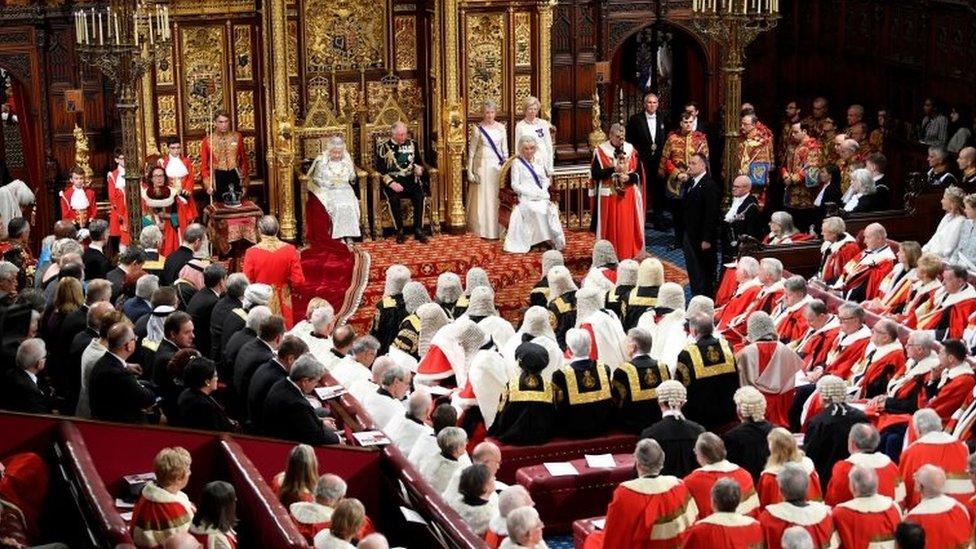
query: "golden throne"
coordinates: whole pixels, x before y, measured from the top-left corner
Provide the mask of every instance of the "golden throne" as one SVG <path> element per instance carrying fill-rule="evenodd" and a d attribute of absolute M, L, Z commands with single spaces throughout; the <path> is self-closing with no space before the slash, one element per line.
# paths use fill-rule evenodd
<path fill-rule="evenodd" d="M 310 180 L 307 174 L 313 160 L 322 152 L 328 149 L 329 140 L 336 136 L 340 137 L 344 140 L 347 150 L 355 163 L 356 157 L 353 124 L 339 117 L 332 111 L 330 99 L 320 94 L 310 105 L 302 125 L 296 128 L 295 132 L 300 154 L 297 158 L 295 166 L 301 186 L 301 208 L 304 232 L 303 238 L 307 243 L 307 235 L 309 228 L 305 219 L 306 205 Z M 360 228 L 364 241 L 370 240 L 367 178 L 368 172 L 356 165 L 357 191 L 360 207 Z"/>
<path fill-rule="evenodd" d="M 382 178 L 375 165 L 377 150 L 382 143 L 390 138 L 391 127 L 397 122 L 403 122 L 408 128 L 409 136 L 413 138 L 422 150 L 424 146 L 423 125 L 423 118 L 411 121 L 391 94 L 372 120 L 362 124 L 360 130 L 360 164 L 369 172 L 370 182 L 372 232 L 373 238 L 382 238 L 385 229 L 395 229 L 390 208 L 381 190 Z M 440 234 L 440 202 L 439 184 L 440 174 L 437 168 L 424 162 L 423 166 L 429 177 L 429 192 L 425 201 L 424 222 L 429 224 L 434 235 Z M 401 210 L 404 220 L 413 219 L 412 207 L 407 199 L 402 199 L 406 202 Z"/>

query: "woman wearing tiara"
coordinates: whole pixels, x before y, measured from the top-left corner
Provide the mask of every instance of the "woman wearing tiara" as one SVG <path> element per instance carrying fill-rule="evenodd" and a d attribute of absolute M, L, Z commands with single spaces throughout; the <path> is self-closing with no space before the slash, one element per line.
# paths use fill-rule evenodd
<path fill-rule="evenodd" d="M 495 120 L 497 105 L 489 100 L 482 105 L 483 121 L 473 126 L 469 142 L 469 153 L 467 170 L 469 183 L 467 197 L 468 229 L 483 238 L 494 240 L 499 239 L 499 224 L 498 220 L 499 202 L 499 178 L 502 167 L 508 157 L 507 134 L 505 125 Z"/>
<path fill-rule="evenodd" d="M 337 136 L 329 140 L 328 150 L 320 153 L 313 162 L 308 172 L 308 191 L 316 200 L 308 199 L 306 208 L 307 226 L 312 229 L 308 231 L 307 238 L 310 245 L 314 246 L 321 236 L 329 234 L 328 229 L 331 222 L 331 238 L 349 243 L 361 235 L 359 222 L 360 216 L 359 202 L 352 185 L 356 178 L 356 170 L 341 138 Z"/>

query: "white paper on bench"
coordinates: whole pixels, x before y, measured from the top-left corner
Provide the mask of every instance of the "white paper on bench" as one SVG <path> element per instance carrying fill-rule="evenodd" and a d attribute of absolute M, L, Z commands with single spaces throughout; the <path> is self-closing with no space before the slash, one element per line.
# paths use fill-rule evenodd
<path fill-rule="evenodd" d="M 575 467 L 569 462 L 547 462 L 543 464 L 550 474 L 552 476 L 568 476 L 579 475 L 579 473 Z"/>
<path fill-rule="evenodd" d="M 400 510 L 404 517 L 408 522 L 412 522 L 422 524 L 427 524 L 423 516 L 418 513 L 414 510 L 404 506 L 400 506 Z"/>
<path fill-rule="evenodd" d="M 585 454 L 586 463 L 589 468 L 597 469 L 598 468 L 614 468 L 617 466 L 612 454 L 606 453 L 608 454 L 591 455 Z"/>
<path fill-rule="evenodd" d="M 314 390 L 317 396 L 321 400 L 328 400 L 342 395 L 348 392 L 344 386 L 340 385 L 333 385 L 335 386 L 317 387 Z"/>
<path fill-rule="evenodd" d="M 591 523 L 596 529 L 601 530 L 605 529 L 606 518 L 602 518 L 600 519 L 595 519 L 591 521 Z"/>

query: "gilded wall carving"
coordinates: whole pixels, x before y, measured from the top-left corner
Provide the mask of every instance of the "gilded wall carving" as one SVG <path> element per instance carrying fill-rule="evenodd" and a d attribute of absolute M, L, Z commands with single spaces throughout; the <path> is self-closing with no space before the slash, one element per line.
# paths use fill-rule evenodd
<path fill-rule="evenodd" d="M 287 24 L 288 34 L 288 50 L 287 54 L 288 58 L 288 73 L 289 77 L 297 77 L 299 68 L 298 57 L 298 29 L 297 22 L 293 20 L 289 20 Z"/>
<path fill-rule="evenodd" d="M 190 131 L 206 130 L 214 109 L 220 109 L 224 104 L 224 90 L 227 84 L 222 62 L 226 54 L 222 26 L 210 27 L 185 27 L 181 28 L 183 73 L 184 128 Z M 202 95 L 201 90 L 206 90 Z"/>
<path fill-rule="evenodd" d="M 302 15 L 306 70 L 311 73 L 327 73 L 336 66 L 382 66 L 385 58 L 385 46 L 386 2 L 353 0 L 304 0 Z"/>
<path fill-rule="evenodd" d="M 234 71 L 236 80 L 253 80 L 253 74 L 252 51 L 251 42 L 251 34 L 250 27 L 246 26 L 234 26 Z"/>
<path fill-rule="evenodd" d="M 177 120 L 176 97 L 172 95 L 160 95 L 157 99 L 157 111 L 159 130 L 160 136 L 168 137 L 177 135 Z"/>
<path fill-rule="evenodd" d="M 398 80 L 396 98 L 397 102 L 410 119 L 418 119 L 422 114 L 422 101 L 421 90 L 416 80 Z M 386 102 L 390 94 L 389 88 L 382 83 L 373 81 L 367 83 L 367 107 L 370 113 L 378 112 Z"/>
<path fill-rule="evenodd" d="M 166 49 L 157 59 L 158 59 L 156 66 L 156 83 L 160 85 L 172 85 L 174 82 L 174 66 L 172 58 L 172 52 L 170 49 Z"/>
<path fill-rule="evenodd" d="M 531 95 L 532 83 L 532 79 L 531 75 L 516 75 L 515 80 L 515 104 L 514 109 L 520 113 L 524 99 L 530 95 Z"/>
<path fill-rule="evenodd" d="M 352 113 L 359 108 L 359 104 L 361 92 L 361 88 L 358 82 L 347 82 L 338 84 L 338 94 L 340 110 L 343 114 L 348 115 Z"/>
<path fill-rule="evenodd" d="M 184 149 L 185 153 L 190 159 L 195 168 L 199 170 L 200 152 L 202 140 L 198 139 L 193 140 L 184 140 Z"/>
<path fill-rule="evenodd" d="M 254 92 L 249 90 L 236 91 L 237 127 L 240 130 L 255 130 L 255 115 Z"/>
<path fill-rule="evenodd" d="M 514 13 L 515 63 L 517 67 L 527 67 L 531 66 L 531 35 L 532 31 L 531 18 L 531 14 L 524 12 Z"/>
<path fill-rule="evenodd" d="M 244 141 L 245 147 L 247 152 L 249 165 L 256 166 L 257 157 L 256 146 L 256 138 L 253 136 L 245 136 Z"/>
<path fill-rule="evenodd" d="M 478 113 L 484 101 L 491 100 L 499 104 L 501 110 L 504 110 L 504 95 L 502 89 L 504 78 L 504 13 L 470 15 L 466 17 L 464 34 L 466 46 L 465 51 L 466 61 L 465 65 L 466 75 L 465 81 L 468 113 L 473 116 Z"/>
<path fill-rule="evenodd" d="M 417 57 L 416 18 L 413 16 L 395 16 L 394 21 L 395 66 L 397 71 L 406 71 L 415 70 L 417 66 Z"/>
<path fill-rule="evenodd" d="M 308 101 L 306 105 L 310 105 L 320 98 L 327 99 L 331 97 L 331 84 L 328 77 L 321 75 L 317 75 L 308 79 L 307 88 Z"/>

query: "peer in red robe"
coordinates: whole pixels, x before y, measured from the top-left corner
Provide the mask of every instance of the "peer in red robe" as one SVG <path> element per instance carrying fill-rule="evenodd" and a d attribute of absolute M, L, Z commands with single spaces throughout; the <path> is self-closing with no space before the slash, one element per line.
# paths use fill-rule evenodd
<path fill-rule="evenodd" d="M 736 513 L 717 512 L 700 520 L 690 528 L 684 547 L 692 548 L 725 549 L 761 549 L 764 545 L 764 541 L 762 527 L 756 519 Z"/>
<path fill-rule="evenodd" d="M 814 501 L 807 501 L 802 507 L 789 502 L 777 503 L 766 507 L 760 515 L 759 520 L 763 530 L 766 545 L 766 549 L 782 549 L 781 541 L 785 530 L 792 526 L 799 526 L 804 528 L 811 536 L 815 547 L 833 549 L 839 547 L 839 538 L 834 526 L 830 508 L 822 503 Z"/>
<path fill-rule="evenodd" d="M 944 280 L 944 289 L 934 294 L 932 298 L 932 307 L 928 313 L 918 315 L 915 323 L 915 329 L 922 330 L 933 330 L 937 340 L 962 338 L 968 325 L 968 319 L 976 310 L 976 289 L 967 283 L 963 288 L 953 292 Z M 952 271 L 946 269 L 947 273 Z"/>
<path fill-rule="evenodd" d="M 874 299 L 880 295 L 881 282 L 893 268 L 897 260 L 894 253 L 883 238 L 879 248 L 861 250 L 859 254 L 845 265 L 840 276 L 832 286 L 835 290 L 840 290 L 847 301 L 859 302 Z"/>
<path fill-rule="evenodd" d="M 125 193 L 126 180 L 125 175 L 125 163 L 124 154 L 116 154 L 115 160 L 118 166 L 106 175 L 106 184 L 110 204 L 109 223 L 109 232 L 110 236 L 118 238 L 121 246 L 128 246 L 131 242 L 128 217 L 128 208 Z"/>
<path fill-rule="evenodd" d="M 906 514 L 905 521 L 917 524 L 922 527 L 925 532 L 925 549 L 938 549 L 970 547 L 973 527 L 971 519 L 965 505 L 947 494 L 923 500 Z"/>
<path fill-rule="evenodd" d="M 949 423 L 955 420 L 954 416 L 957 411 L 967 406 L 973 399 L 973 390 L 976 385 L 976 374 L 968 363 L 961 363 L 944 369 L 937 381 L 932 381 L 935 385 L 936 394 L 928 400 L 925 406 L 934 410 L 942 419 L 944 423 Z"/>
<path fill-rule="evenodd" d="M 868 549 L 886 544 L 893 547 L 895 530 L 901 521 L 901 512 L 897 504 L 889 497 L 879 494 L 870 495 L 843 501 L 833 508 L 832 513 L 834 524 L 840 539 L 841 548 L 850 549 Z M 847 482 L 846 474 L 843 479 Z"/>
<path fill-rule="evenodd" d="M 893 499 L 899 505 L 903 504 L 906 494 L 905 484 L 897 467 L 888 456 L 880 452 L 865 453 L 854 450 L 857 453 L 852 453 L 849 457 L 834 464 L 825 495 L 825 503 L 834 506 L 852 499 L 853 495 L 850 488 L 848 475 L 854 466 L 863 466 L 874 470 L 878 477 L 877 494 Z"/>
<path fill-rule="evenodd" d="M 2 461 L 3 473 L 0 477 L 0 497 L 3 514 L 11 513 L 17 522 L 16 527 L 2 533 L 22 545 L 31 546 L 37 543 L 41 535 L 40 522 L 45 500 L 48 495 L 50 476 L 48 464 L 37 454 L 26 452 L 8 456 Z"/>
<path fill-rule="evenodd" d="M 245 251 L 243 272 L 252 283 L 262 283 L 270 285 L 275 290 L 269 305 L 273 313 L 279 314 L 284 318 L 286 326 L 289 330 L 294 324 L 292 301 L 292 290 L 305 284 L 305 280 L 299 253 L 293 245 L 281 241 L 274 235 L 262 235 L 260 242 Z"/>
<path fill-rule="evenodd" d="M 89 222 L 97 216 L 97 207 L 94 192 L 90 187 L 86 187 L 84 172 L 77 168 L 72 171 L 69 185 L 59 193 L 62 220 L 71 221 L 78 227 L 86 227 Z"/>
<path fill-rule="evenodd" d="M 820 268 L 816 276 L 826 284 L 833 285 L 842 274 L 845 265 L 860 253 L 860 247 L 854 238 L 849 233 L 844 233 L 837 241 L 833 242 L 826 241 L 822 244 L 821 249 L 822 258 Z"/>
<path fill-rule="evenodd" d="M 144 487 L 140 497 L 132 511 L 131 526 L 131 534 L 134 544 L 138 547 L 160 547 L 167 538 L 178 533 L 189 531 L 195 510 L 187 495 L 181 491 L 175 493 L 158 486 L 154 481 L 150 481 Z"/>
<path fill-rule="evenodd" d="M 789 303 L 789 293 L 787 293 L 781 301 L 774 308 L 770 315 L 773 320 L 779 340 L 786 344 L 802 339 L 809 327 L 805 312 L 806 305 L 814 299 L 806 293 L 797 301 Z"/>
<path fill-rule="evenodd" d="M 193 166 L 189 158 L 182 155 L 181 143 L 177 140 L 171 140 L 169 144 L 169 154 L 159 159 L 158 164 L 165 169 L 169 186 L 179 190 L 176 201 L 180 233 L 181 235 L 188 225 L 196 221 L 198 217 L 198 210 L 193 196 L 195 181 Z"/>
<path fill-rule="evenodd" d="M 727 305 L 737 290 L 739 283 L 737 279 L 738 275 L 737 262 L 732 262 L 723 264 L 723 270 L 720 282 L 713 301 L 717 312 Z"/>
<path fill-rule="evenodd" d="M 739 485 L 740 493 L 740 502 L 735 512 L 740 515 L 754 517 L 758 515 L 759 507 L 759 499 L 750 473 L 741 467 L 726 460 L 704 465 L 688 474 L 683 482 L 694 499 L 698 508 L 699 516 L 710 516 L 714 511 L 712 507 L 711 492 L 716 482 L 723 478 L 729 478 L 733 480 Z"/>
<path fill-rule="evenodd" d="M 793 342 L 789 345 L 796 350 L 804 362 L 805 370 L 810 370 L 815 367 L 825 365 L 830 351 L 834 346 L 840 334 L 840 323 L 836 316 L 831 314 L 825 314 L 820 318 L 808 317 L 808 323 L 813 322 L 818 323 L 819 327 L 811 324 L 804 336 L 797 341 Z M 815 318 L 811 322 L 810 318 Z"/>
<path fill-rule="evenodd" d="M 943 289 L 941 280 L 937 278 L 926 282 L 920 280 L 911 286 L 907 300 L 903 308 L 901 313 L 894 316 L 895 320 L 909 328 L 913 329 L 917 328 L 918 319 L 928 314 L 935 306 L 935 296 Z"/>
<path fill-rule="evenodd" d="M 620 260 L 633 258 L 644 252 L 645 179 L 642 175 L 638 156 L 632 144 L 624 141 L 623 130 L 615 134 L 611 131 L 610 139 L 595 149 L 591 169 L 593 187 L 590 192 L 598 201 L 598 210 L 594 208 L 597 239 L 606 239 L 612 243 Z"/>
<path fill-rule="evenodd" d="M 762 507 L 782 502 L 783 498 L 777 480 L 779 472 L 783 470 L 783 465 L 767 465 L 761 474 L 757 487 L 757 493 Z M 809 480 L 807 494 L 807 499 L 811 501 L 823 501 L 819 476 L 813 463 L 809 458 L 804 456 L 798 464 L 809 474 Z"/>
<path fill-rule="evenodd" d="M 742 386 L 751 385 L 757 388 L 766 399 L 766 419 L 779 426 L 789 427 L 789 411 L 794 399 L 796 375 L 804 369 L 804 363 L 797 353 L 781 342 L 760 340 L 744 347 L 736 356 L 736 362 Z"/>
<path fill-rule="evenodd" d="M 899 340 L 878 344 L 872 341 L 865 350 L 864 356 L 852 369 L 852 384 L 858 387 L 857 398 L 862 399 L 870 399 L 885 393 L 890 380 L 904 372 L 907 360 L 904 348 Z M 880 334 L 874 333 L 873 339 L 882 338 Z M 876 323 L 875 330 L 880 329 Z"/>
<path fill-rule="evenodd" d="M 672 476 L 662 475 L 650 477 L 643 477 L 621 483 L 615 490 L 613 498 L 609 505 L 604 530 L 592 534 L 585 540 L 584 549 L 597 549 L 601 548 L 662 549 L 683 546 L 688 530 L 697 519 L 698 511 L 695 501 L 681 480 Z"/>
<path fill-rule="evenodd" d="M 881 315 L 902 313 L 910 295 L 913 285 L 919 282 L 916 269 L 909 269 L 899 260 L 882 280 L 879 285 L 878 294 L 871 302 L 861 304 L 867 309 Z"/>
<path fill-rule="evenodd" d="M 844 331 L 843 326 L 838 338 L 827 354 L 826 361 L 825 374 L 832 374 L 844 379 L 849 379 L 855 364 L 863 358 L 870 342 L 871 330 L 866 325 L 862 324 L 854 331 Z"/>
<path fill-rule="evenodd" d="M 748 318 L 751 313 L 759 311 L 770 313 L 783 296 L 785 291 L 782 279 L 777 280 L 767 279 L 763 287 L 757 292 L 753 301 L 748 304 L 743 312 L 730 320 L 726 328 L 720 332 L 736 352 L 743 346 L 746 332 Z"/>
<path fill-rule="evenodd" d="M 914 478 L 918 469 L 927 464 L 935 464 L 944 470 L 947 479 L 943 490 L 945 494 L 965 505 L 974 494 L 974 487 L 968 472 L 968 461 L 969 453 L 966 445 L 949 433 L 937 431 L 927 433 L 909 445 L 901 455 L 899 466 L 901 477 L 906 480 L 906 507 L 911 508 L 919 504 L 921 500 Z"/>
<path fill-rule="evenodd" d="M 758 277 L 752 277 L 738 282 L 734 292 L 730 297 L 727 304 L 720 308 L 716 309 L 716 326 L 720 329 L 724 328 L 735 318 L 744 313 L 749 306 L 753 303 L 762 286 L 762 284 Z M 742 270 L 736 270 L 737 276 L 746 276 L 737 274 Z"/>

